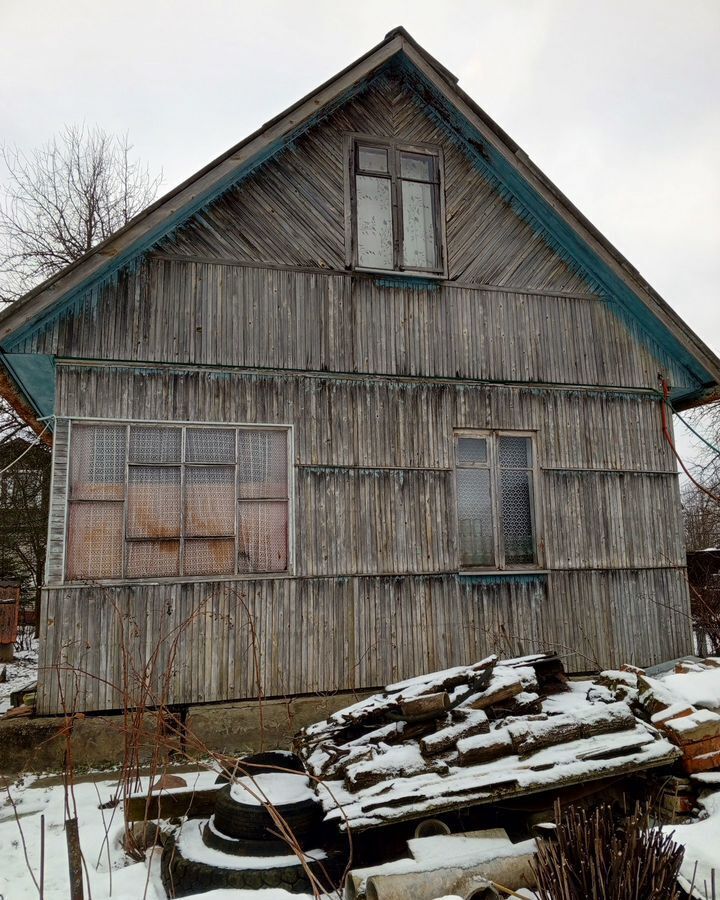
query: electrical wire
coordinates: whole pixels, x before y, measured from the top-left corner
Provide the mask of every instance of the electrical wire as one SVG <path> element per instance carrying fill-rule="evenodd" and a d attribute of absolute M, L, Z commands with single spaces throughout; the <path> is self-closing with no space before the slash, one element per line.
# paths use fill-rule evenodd
<path fill-rule="evenodd" d="M 51 425 L 49 420 L 42 430 L 37 436 L 35 441 L 26 448 L 20 455 L 4 468 L 0 470 L 0 476 L 5 473 L 15 465 L 34 447 L 39 443 L 43 435 Z"/>
<path fill-rule="evenodd" d="M 701 434 L 679 413 L 674 408 L 663 392 L 663 398 L 675 416 L 703 443 L 718 456 L 720 456 L 720 448 L 716 447 Z"/>
<path fill-rule="evenodd" d="M 669 393 L 670 389 L 669 384 L 665 378 L 661 377 L 660 380 L 664 402 L 661 405 L 662 428 L 664 436 L 678 462 L 689 479 L 698 489 L 709 497 L 715 502 L 720 504 L 720 496 L 718 496 L 706 488 L 695 479 L 690 472 L 677 451 L 669 431 L 666 406 L 673 410 L 669 400 Z"/>

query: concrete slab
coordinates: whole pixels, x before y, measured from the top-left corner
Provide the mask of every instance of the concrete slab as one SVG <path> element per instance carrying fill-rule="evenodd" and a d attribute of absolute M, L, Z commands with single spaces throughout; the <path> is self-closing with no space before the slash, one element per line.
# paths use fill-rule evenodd
<path fill-rule="evenodd" d="M 209 753 L 241 754 L 276 748 L 289 749 L 294 734 L 302 727 L 319 720 L 365 696 L 361 694 L 348 693 L 302 697 L 283 700 L 251 701 L 189 707 L 185 721 L 187 735 L 183 749 L 177 738 L 166 735 L 163 741 L 166 753 L 174 747 L 180 751 L 176 757 L 178 762 L 187 763 L 188 759 L 201 758 Z M 0 775 L 13 776 L 23 773 L 61 772 L 64 766 L 68 724 L 64 717 L 0 719 Z M 76 771 L 114 768 L 123 764 L 127 720 L 122 714 L 78 717 L 72 722 L 72 751 Z M 148 710 L 139 744 L 140 763 L 149 763 L 162 729 L 154 712 Z"/>

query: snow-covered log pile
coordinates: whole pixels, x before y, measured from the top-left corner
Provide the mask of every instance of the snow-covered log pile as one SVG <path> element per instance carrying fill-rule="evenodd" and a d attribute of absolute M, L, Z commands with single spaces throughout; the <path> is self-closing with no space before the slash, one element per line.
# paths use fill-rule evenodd
<path fill-rule="evenodd" d="M 323 781 L 320 793 L 328 818 L 360 830 L 393 821 L 423 817 L 428 814 L 545 790 L 670 763 L 680 755 L 677 749 L 652 726 L 637 719 L 626 702 L 616 700 L 605 687 L 592 697 L 594 686 L 589 682 L 567 684 L 559 659 L 549 654 L 499 661 L 493 656 L 472 665 L 433 673 L 388 686 L 385 690 L 302 730 L 296 739 L 296 748 L 310 773 Z"/>

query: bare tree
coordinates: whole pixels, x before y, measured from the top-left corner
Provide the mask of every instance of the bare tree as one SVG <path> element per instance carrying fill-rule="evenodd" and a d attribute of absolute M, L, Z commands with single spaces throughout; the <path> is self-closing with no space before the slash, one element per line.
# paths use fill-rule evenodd
<path fill-rule="evenodd" d="M 41 147 L 27 153 L 15 147 L 0 147 L 0 156 L 8 172 L 7 184 L 0 199 L 0 303 L 16 299 L 35 285 L 79 258 L 122 226 L 155 199 L 162 176 L 152 176 L 147 166 L 133 158 L 127 136 L 109 135 L 101 129 L 68 125 L 60 134 Z"/>
<path fill-rule="evenodd" d="M 34 434 L 10 408 L 0 410 L 0 577 L 20 578 L 22 602 L 34 605 L 36 628 L 39 621 L 41 590 L 45 560 L 51 455 L 49 447 Z"/>
<path fill-rule="evenodd" d="M 0 158 L 7 171 L 5 187 L 0 190 L 0 306 L 16 299 L 37 284 L 77 260 L 147 206 L 155 198 L 162 176 L 152 177 L 147 166 L 133 158 L 127 136 L 111 136 L 99 128 L 69 126 L 47 144 L 28 153 L 13 147 L 0 147 Z M 24 598 L 33 599 L 38 613 L 45 554 L 51 452 L 25 425 L 20 406 L 16 412 L 7 401 L 0 398 L 0 574 L 21 578 Z"/>

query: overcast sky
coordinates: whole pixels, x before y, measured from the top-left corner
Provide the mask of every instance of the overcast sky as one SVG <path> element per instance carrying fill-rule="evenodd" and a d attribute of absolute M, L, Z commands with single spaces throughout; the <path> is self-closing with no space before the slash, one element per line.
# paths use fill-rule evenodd
<path fill-rule="evenodd" d="M 235 0 L 127 0 L 0 0 L 0 140 L 28 149 L 46 141 L 66 123 L 97 124 L 110 131 L 128 132 L 139 156 L 164 173 L 163 191 L 174 186 L 381 40 L 389 29 L 400 24 L 461 79 L 460 84 L 528 153 L 717 353 L 720 347 L 720 0 L 500 0 L 320 2 L 273 0 L 252 4 Z"/>

